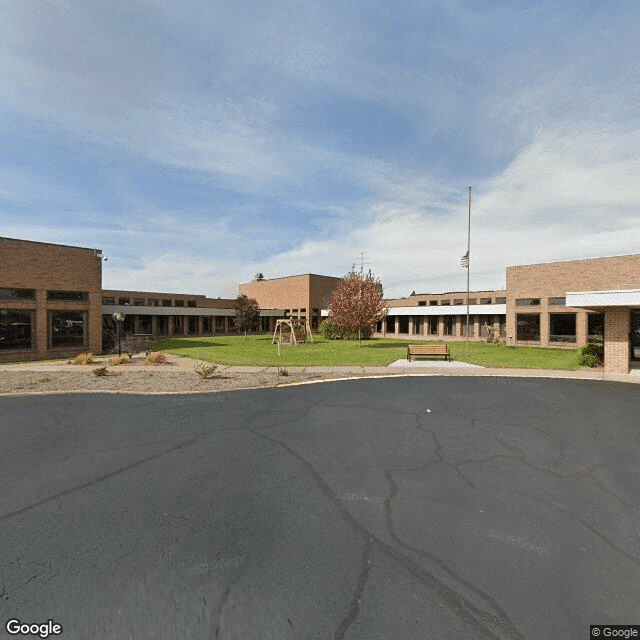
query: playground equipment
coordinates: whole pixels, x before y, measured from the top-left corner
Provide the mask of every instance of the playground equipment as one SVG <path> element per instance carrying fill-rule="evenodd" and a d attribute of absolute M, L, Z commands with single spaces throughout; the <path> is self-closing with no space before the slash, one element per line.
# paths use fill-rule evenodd
<path fill-rule="evenodd" d="M 277 319 L 272 341 L 273 345 L 276 341 L 276 337 L 279 344 L 283 343 L 283 329 L 288 328 L 289 332 L 289 338 L 288 340 L 291 345 L 298 345 L 298 338 L 296 335 L 295 324 L 301 325 L 302 321 L 295 322 L 290 319 Z M 313 342 L 313 338 L 310 326 L 309 321 L 305 319 L 304 323 L 305 333 L 302 341 L 305 341 L 308 337 L 312 343 Z"/>

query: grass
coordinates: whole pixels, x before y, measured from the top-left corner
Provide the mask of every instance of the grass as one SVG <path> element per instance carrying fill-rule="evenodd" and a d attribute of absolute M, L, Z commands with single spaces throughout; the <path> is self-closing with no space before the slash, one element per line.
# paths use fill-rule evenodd
<path fill-rule="evenodd" d="M 280 366 L 385 366 L 396 360 L 406 358 L 407 340 L 375 339 L 365 340 L 359 348 L 357 341 L 331 341 L 314 335 L 314 342 L 293 346 L 282 344 Z M 278 366 L 277 347 L 272 342 L 272 336 L 250 336 L 245 340 L 244 336 L 222 336 L 209 338 L 202 337 L 160 340 L 153 344 L 153 350 L 231 366 Z M 452 359 L 495 368 L 518 368 L 572 370 L 580 369 L 577 360 L 578 350 L 512 346 L 496 346 L 484 343 L 470 343 L 468 358 L 466 341 L 448 343 Z"/>

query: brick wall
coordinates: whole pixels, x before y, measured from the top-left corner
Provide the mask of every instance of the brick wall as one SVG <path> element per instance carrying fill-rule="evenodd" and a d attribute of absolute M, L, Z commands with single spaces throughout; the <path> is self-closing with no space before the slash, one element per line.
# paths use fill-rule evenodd
<path fill-rule="evenodd" d="M 629 373 L 630 346 L 629 341 L 630 312 L 629 308 L 615 308 L 611 309 L 607 309 L 605 316 L 605 340 L 604 344 L 605 352 L 605 373 Z"/>
<path fill-rule="evenodd" d="M 512 342 L 516 342 L 517 333 L 516 314 L 540 314 L 540 342 L 530 343 L 542 346 L 562 346 L 562 344 L 549 342 L 549 319 L 551 313 L 575 313 L 577 339 L 575 343 L 564 344 L 572 348 L 586 344 L 587 334 L 588 310 L 549 304 L 549 298 L 560 298 L 565 296 L 567 292 L 596 291 L 619 289 L 631 289 L 640 287 L 640 254 L 629 255 L 506 267 L 507 299 L 507 336 L 512 336 Z M 516 299 L 540 299 L 540 304 L 535 306 L 516 306 Z"/>
<path fill-rule="evenodd" d="M 83 351 L 101 352 L 101 295 L 102 261 L 94 249 L 82 248 L 6 238 L 0 238 L 0 288 L 14 289 L 35 289 L 36 300 L 0 299 L 0 309 L 35 311 L 35 348 L 23 351 L 9 350 L 0 350 L 0 361 L 39 358 Z M 81 349 L 65 347 L 55 349 L 49 348 L 49 315 L 50 311 L 81 311 L 87 313 L 87 345 Z M 48 290 L 75 291 L 88 291 L 88 301 L 54 301 L 46 299 Z"/>

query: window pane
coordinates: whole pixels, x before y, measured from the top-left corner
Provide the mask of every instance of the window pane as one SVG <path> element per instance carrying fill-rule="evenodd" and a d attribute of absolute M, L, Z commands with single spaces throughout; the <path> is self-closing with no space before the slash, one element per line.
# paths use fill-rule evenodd
<path fill-rule="evenodd" d="M 602 342 L 604 338 L 604 313 L 590 313 L 588 316 L 588 342 Z"/>
<path fill-rule="evenodd" d="M 156 328 L 158 335 L 164 336 L 168 335 L 169 325 L 169 320 L 168 316 L 157 316 L 156 324 Z"/>
<path fill-rule="evenodd" d="M 50 326 L 49 330 L 52 347 L 81 347 L 86 345 L 85 332 L 85 327 L 86 313 L 79 311 L 67 311 L 65 312 L 50 312 Z"/>
<path fill-rule="evenodd" d="M 53 300 L 76 301 L 83 301 L 88 300 L 88 292 L 76 291 L 62 291 L 52 290 L 47 292 L 48 300 L 55 301 Z"/>
<path fill-rule="evenodd" d="M 33 348 L 32 341 L 32 337 L 34 333 L 34 312 L 30 311 L 17 311 L 0 309 L 0 350 L 19 349 L 29 349 Z"/>
<path fill-rule="evenodd" d="M 170 307 L 172 306 L 172 302 L 171 299 L 163 299 L 162 302 L 162 306 L 165 307 Z"/>
<path fill-rule="evenodd" d="M 187 300 L 187 307 L 194 308 L 196 307 L 196 302 L 194 301 L 189 300 L 188 302 Z"/>
<path fill-rule="evenodd" d="M 215 324 L 216 330 L 224 330 L 224 317 L 222 316 L 216 316 L 215 319 Z"/>
<path fill-rule="evenodd" d="M 454 299 L 454 305 L 462 305 L 464 303 L 463 299 Z"/>
<path fill-rule="evenodd" d="M 143 298 L 134 298 L 133 301 L 133 306 L 144 306 L 145 302 Z"/>
<path fill-rule="evenodd" d="M 490 298 L 481 298 L 480 300 L 480 304 L 490 304 L 492 303 L 492 299 Z"/>
<path fill-rule="evenodd" d="M 118 304 L 121 305 L 126 305 L 130 304 L 130 298 L 126 297 L 120 297 L 118 300 Z"/>
<path fill-rule="evenodd" d="M 453 335 L 454 333 L 454 329 L 455 325 L 454 318 L 453 316 L 446 316 L 444 320 L 445 328 L 444 327 L 445 331 L 444 330 L 445 335 Z"/>
<path fill-rule="evenodd" d="M 174 306 L 177 307 L 184 307 L 184 300 L 175 300 Z"/>
<path fill-rule="evenodd" d="M 115 303 L 115 298 L 113 297 L 103 297 L 102 300 L 102 304 L 105 305 L 114 305 Z"/>
<path fill-rule="evenodd" d="M 389 333 L 394 333 L 395 331 L 395 316 L 388 316 L 385 318 L 386 326 L 386 332 Z"/>
<path fill-rule="evenodd" d="M 552 297 L 548 299 L 548 304 L 551 306 L 566 306 L 566 298 L 564 297 Z"/>
<path fill-rule="evenodd" d="M 540 341 L 540 318 L 539 314 L 516 314 L 517 330 L 517 334 L 516 339 L 520 341 Z"/>
<path fill-rule="evenodd" d="M 504 297 L 498 297 L 500 298 L 496 298 L 496 304 L 506 304 L 506 298 Z"/>
<path fill-rule="evenodd" d="M 192 334 L 197 334 L 198 318 L 195 316 L 190 316 L 188 319 L 188 333 L 194 335 Z"/>
<path fill-rule="evenodd" d="M 183 334 L 184 330 L 183 316 L 173 316 L 173 333 L 176 334 Z"/>
<path fill-rule="evenodd" d="M 139 329 L 139 333 L 144 334 L 152 334 L 152 317 L 148 315 L 139 315 L 139 323 L 138 325 Z"/>
<path fill-rule="evenodd" d="M 559 342 L 576 342 L 576 313 L 554 313 L 549 315 L 550 329 L 550 341 Z"/>
<path fill-rule="evenodd" d="M 24 299 L 35 300 L 35 290 L 31 289 L 18 289 L 0 288 L 0 299 Z"/>
<path fill-rule="evenodd" d="M 539 306 L 540 304 L 540 299 L 538 298 L 527 298 L 525 299 L 516 299 L 516 306 Z"/>
<path fill-rule="evenodd" d="M 438 317 L 436 316 L 432 316 L 429 321 L 430 328 L 429 329 L 430 334 L 435 335 L 439 334 L 438 333 Z"/>

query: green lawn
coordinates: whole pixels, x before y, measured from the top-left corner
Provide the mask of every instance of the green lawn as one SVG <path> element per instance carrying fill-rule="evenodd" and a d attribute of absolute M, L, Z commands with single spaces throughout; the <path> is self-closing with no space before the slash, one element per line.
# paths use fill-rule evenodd
<path fill-rule="evenodd" d="M 375 339 L 362 342 L 362 347 L 358 347 L 357 341 L 330 341 L 314 335 L 314 342 L 293 346 L 286 344 L 281 345 L 280 366 L 347 365 L 385 366 L 398 359 L 406 358 L 407 340 Z M 153 344 L 153 350 L 228 365 L 278 366 L 277 347 L 273 345 L 271 336 L 250 336 L 245 340 L 244 335 L 160 340 Z M 468 358 L 466 342 L 448 342 L 452 359 L 492 367 L 573 370 L 579 369 L 577 361 L 577 349 L 559 349 L 509 346 L 501 347 L 483 343 L 470 343 Z"/>

